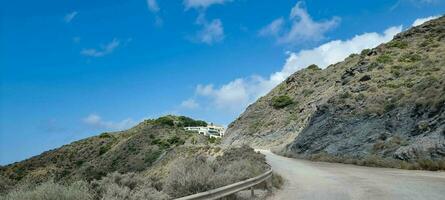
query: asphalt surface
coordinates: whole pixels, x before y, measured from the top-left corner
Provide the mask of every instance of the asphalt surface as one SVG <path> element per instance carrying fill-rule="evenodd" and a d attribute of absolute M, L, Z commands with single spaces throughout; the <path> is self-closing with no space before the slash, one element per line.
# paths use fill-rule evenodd
<path fill-rule="evenodd" d="M 438 172 L 381 168 L 375 168 L 333 163 L 315 162 L 283 157 L 272 153 L 266 150 L 259 150 L 265 155 L 268 162 L 274 171 L 284 177 L 286 180 L 282 190 L 277 191 L 270 199 L 284 200 L 289 199 L 294 200 L 316 200 L 320 199 L 325 200 L 372 199 L 380 200 L 393 199 L 434 200 L 445 200 L 445 172 Z"/>

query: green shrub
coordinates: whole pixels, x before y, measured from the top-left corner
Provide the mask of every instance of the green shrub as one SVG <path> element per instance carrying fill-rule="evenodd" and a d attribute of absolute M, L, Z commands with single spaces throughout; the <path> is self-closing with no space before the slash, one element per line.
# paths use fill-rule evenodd
<path fill-rule="evenodd" d="M 377 57 L 377 62 L 380 63 L 385 64 L 390 63 L 392 62 L 392 58 L 391 56 L 387 54 L 384 54 Z"/>
<path fill-rule="evenodd" d="M 173 136 L 168 139 L 167 138 L 167 142 L 171 145 L 181 145 L 185 143 L 185 141 L 176 135 Z"/>
<path fill-rule="evenodd" d="M 317 71 L 322 69 L 320 68 L 316 65 L 314 64 L 312 64 L 308 66 L 307 69 L 312 70 L 316 70 Z"/>
<path fill-rule="evenodd" d="M 189 127 L 190 126 L 207 126 L 207 122 L 200 120 L 195 120 L 191 118 L 183 116 L 180 116 L 178 117 L 179 121 L 179 126 Z"/>
<path fill-rule="evenodd" d="M 362 50 L 360 54 L 361 56 L 365 56 L 369 54 L 371 51 L 371 49 L 366 49 Z"/>
<path fill-rule="evenodd" d="M 340 98 L 342 99 L 346 99 L 351 97 L 352 96 L 351 93 L 347 92 L 343 92 L 345 93 L 340 94 Z"/>
<path fill-rule="evenodd" d="M 394 109 L 395 107 L 396 109 L 396 104 L 392 102 L 385 102 L 384 106 L 384 110 L 387 112 L 388 112 Z"/>
<path fill-rule="evenodd" d="M 162 125 L 174 126 L 174 121 L 171 116 L 162 116 L 164 117 L 159 117 L 159 118 L 155 120 L 155 123 Z"/>
<path fill-rule="evenodd" d="M 405 49 L 407 46 L 408 48 L 408 43 L 404 41 L 398 40 L 394 40 L 388 43 L 387 44 L 388 47 L 392 48 L 396 48 Z"/>
<path fill-rule="evenodd" d="M 100 134 L 99 137 L 100 138 L 108 138 L 112 137 L 109 133 L 105 132 L 105 133 Z"/>
<path fill-rule="evenodd" d="M 293 100 L 288 96 L 286 95 L 282 95 L 280 96 L 276 96 L 272 98 L 271 106 L 277 109 L 283 108 L 291 104 L 293 104 Z"/>
<path fill-rule="evenodd" d="M 405 53 L 407 54 L 403 54 L 399 59 L 400 62 L 416 62 L 422 59 L 422 58 L 419 54 L 413 53 Z"/>

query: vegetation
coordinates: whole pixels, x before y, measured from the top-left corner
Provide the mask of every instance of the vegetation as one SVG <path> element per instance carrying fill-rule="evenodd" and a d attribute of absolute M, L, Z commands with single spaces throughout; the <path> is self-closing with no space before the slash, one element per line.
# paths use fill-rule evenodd
<path fill-rule="evenodd" d="M 127 173 L 111 172 L 99 179 L 88 182 L 81 180 L 68 183 L 56 182 L 52 180 L 41 183 L 24 183 L 7 193 L 0 193 L 0 199 L 11 200 L 126 200 L 162 200 L 175 198 L 209 190 L 253 177 L 265 172 L 269 168 L 265 161 L 264 155 L 257 153 L 251 148 L 246 146 L 234 148 L 226 149 L 221 153 L 221 148 L 214 148 L 208 147 L 184 147 L 166 157 L 157 168 L 150 169 L 146 172 L 142 173 L 137 173 L 131 172 Z M 274 175 L 273 184 L 274 187 L 280 187 L 283 181 L 279 175 Z M 215 152 L 218 155 L 213 155 L 209 152 Z"/>
<path fill-rule="evenodd" d="M 285 107 L 293 103 L 293 99 L 286 95 L 279 95 L 281 96 L 276 96 L 272 98 L 271 106 L 275 108 L 276 109 L 280 109 Z"/>
<path fill-rule="evenodd" d="M 154 120 L 155 124 L 157 124 L 171 126 L 185 127 L 190 126 L 207 126 L 207 124 L 205 121 L 199 120 L 195 120 L 191 118 L 184 116 L 179 116 L 167 115 Z"/>
<path fill-rule="evenodd" d="M 314 64 L 312 64 L 308 66 L 307 69 L 312 70 L 314 70 L 317 71 L 322 69 L 320 68 L 316 65 Z"/>
<path fill-rule="evenodd" d="M 171 196 L 176 198 L 205 191 L 233 183 L 253 177 L 265 172 L 268 167 L 265 161 L 264 155 L 255 152 L 252 148 L 245 146 L 238 148 L 233 148 L 226 150 L 222 156 L 218 156 L 213 160 L 204 155 L 199 155 L 189 159 L 179 159 L 170 167 L 170 175 L 167 179 L 165 185 L 165 191 Z"/>
<path fill-rule="evenodd" d="M 385 64 L 390 63 L 392 62 L 392 58 L 391 56 L 387 54 L 383 54 L 383 55 L 378 56 L 376 60 L 378 63 L 382 63 Z"/>
<path fill-rule="evenodd" d="M 404 49 L 408 47 L 408 42 L 400 40 L 394 40 L 392 41 L 388 43 L 387 42 L 387 46 L 391 48 L 395 48 Z"/>
<path fill-rule="evenodd" d="M 64 185 L 56 183 L 52 181 L 48 181 L 39 185 L 26 185 L 19 187 L 5 195 L 0 195 L 0 199 L 11 200 L 94 200 L 93 195 L 86 182 L 82 181 L 75 182 L 69 185 Z"/>

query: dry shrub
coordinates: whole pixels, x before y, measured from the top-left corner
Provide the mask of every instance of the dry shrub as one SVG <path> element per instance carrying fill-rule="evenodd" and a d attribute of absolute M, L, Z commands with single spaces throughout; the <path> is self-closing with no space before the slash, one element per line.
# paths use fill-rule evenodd
<path fill-rule="evenodd" d="M 31 185 L 20 187 L 10 192 L 4 196 L 0 196 L 0 199 L 9 200 L 92 200 L 93 197 L 87 183 L 82 181 L 75 182 L 69 185 L 63 185 L 52 182 L 54 181 L 51 181 L 40 184 L 39 186 Z"/>
<path fill-rule="evenodd" d="M 164 191 L 173 197 L 179 197 L 198 193 L 227 185 L 251 178 L 265 172 L 268 168 L 264 155 L 255 152 L 252 148 L 245 146 L 238 148 L 232 148 L 224 151 L 224 154 L 213 160 L 203 155 L 200 155 L 186 159 L 184 158 L 179 160 L 172 164 L 169 170 L 169 175 L 164 186 Z"/>
<path fill-rule="evenodd" d="M 169 199 L 168 195 L 165 194 L 155 189 L 152 185 L 151 180 L 135 173 L 121 174 L 117 172 L 109 174 L 105 177 L 100 180 L 93 181 L 91 185 L 96 194 L 96 199 L 109 200 L 119 200 L 123 199 L 130 200 L 142 200 L 146 199 L 155 200 L 160 200 Z"/>
<path fill-rule="evenodd" d="M 170 172 L 164 187 L 164 191 L 170 195 L 174 197 L 178 197 L 185 196 L 205 191 L 214 188 L 213 177 L 214 171 L 206 159 L 208 159 L 204 156 L 199 156 L 189 159 L 181 159 L 172 164 L 169 172 Z"/>
<path fill-rule="evenodd" d="M 280 175 L 274 172 L 272 175 L 272 185 L 274 188 L 281 189 L 282 185 L 283 187 L 284 182 L 284 178 Z"/>

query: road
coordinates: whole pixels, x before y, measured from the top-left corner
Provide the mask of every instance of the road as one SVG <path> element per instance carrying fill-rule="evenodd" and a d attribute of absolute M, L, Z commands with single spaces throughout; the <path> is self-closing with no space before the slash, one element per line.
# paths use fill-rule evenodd
<path fill-rule="evenodd" d="M 286 179 L 283 189 L 276 192 L 270 199 L 284 200 L 288 199 L 293 200 L 326 200 L 371 199 L 384 200 L 389 199 L 436 200 L 445 199 L 445 172 L 417 171 L 382 168 L 375 168 L 333 163 L 314 162 L 303 160 L 288 158 L 276 155 L 266 150 L 259 150 L 265 155 L 268 162 L 274 171 L 282 176 Z"/>

